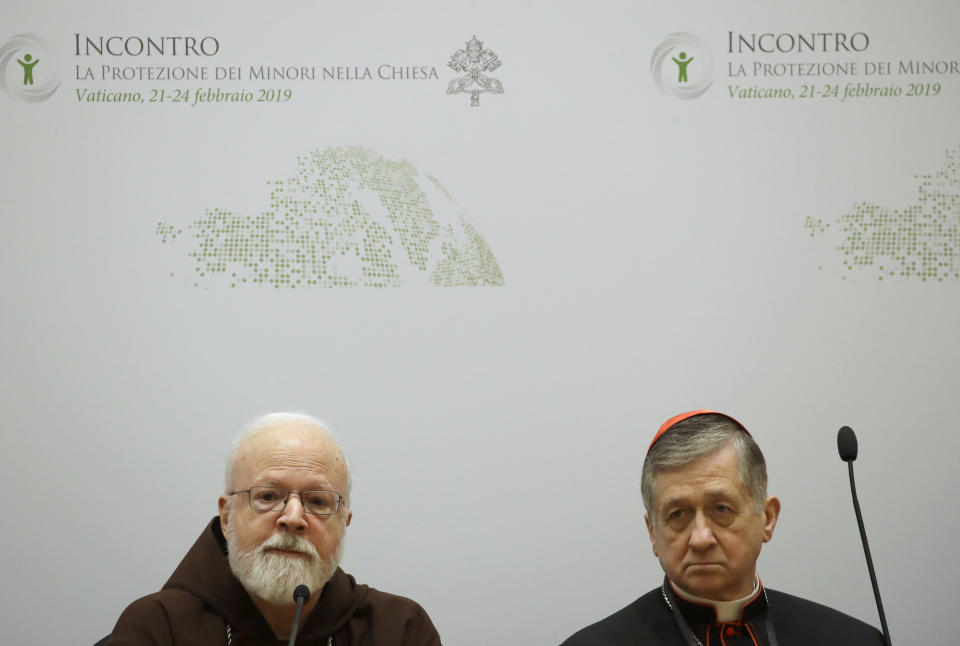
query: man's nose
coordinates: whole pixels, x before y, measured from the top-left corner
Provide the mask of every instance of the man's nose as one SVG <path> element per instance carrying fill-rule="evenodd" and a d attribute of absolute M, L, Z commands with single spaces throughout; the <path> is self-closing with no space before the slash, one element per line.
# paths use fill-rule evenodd
<path fill-rule="evenodd" d="M 291 492 L 280 515 L 277 520 L 278 525 L 288 531 L 293 532 L 301 532 L 305 530 L 307 526 L 304 509 L 299 494 Z"/>
<path fill-rule="evenodd" d="M 703 513 L 698 511 L 693 519 L 689 543 L 690 547 L 697 551 L 704 551 L 716 544 L 716 538 L 713 531 L 713 528 L 708 518 Z"/>

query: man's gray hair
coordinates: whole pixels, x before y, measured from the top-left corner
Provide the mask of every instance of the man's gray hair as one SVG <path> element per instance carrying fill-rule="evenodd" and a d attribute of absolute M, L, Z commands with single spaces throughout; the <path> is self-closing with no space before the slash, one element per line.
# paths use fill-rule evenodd
<path fill-rule="evenodd" d="M 655 519 L 655 486 L 654 477 L 661 472 L 680 468 L 723 449 L 728 443 L 733 442 L 741 479 L 750 493 L 759 510 L 767 497 L 767 477 L 765 460 L 759 447 L 750 435 L 732 419 L 722 414 L 705 413 L 690 417 L 677 423 L 661 436 L 650 449 L 644 461 L 641 480 L 641 489 L 644 505 L 652 523 Z"/>
<path fill-rule="evenodd" d="M 225 492 L 229 493 L 232 483 L 232 476 L 235 458 L 239 448 L 246 440 L 259 433 L 277 427 L 293 425 L 309 426 L 322 431 L 335 440 L 332 433 L 326 423 L 319 419 L 303 413 L 293 412 L 275 412 L 259 416 L 250 421 L 240 432 L 230 445 L 226 456 L 225 475 Z M 350 494 L 352 487 L 352 480 L 350 464 L 345 455 L 343 455 L 346 471 L 346 480 L 345 489 L 342 493 L 345 505 L 349 508 Z"/>

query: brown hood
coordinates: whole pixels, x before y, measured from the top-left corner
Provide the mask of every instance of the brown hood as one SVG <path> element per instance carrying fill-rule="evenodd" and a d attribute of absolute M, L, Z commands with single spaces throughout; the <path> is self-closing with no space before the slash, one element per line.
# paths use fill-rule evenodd
<path fill-rule="evenodd" d="M 243 587 L 230 570 L 226 554 L 226 542 L 221 530 L 219 518 L 215 517 L 205 529 L 166 583 L 163 589 L 181 589 L 199 598 L 214 612 L 222 617 L 231 627 L 234 636 L 246 640 L 269 643 L 277 639 Z M 324 587 L 320 601 L 303 621 L 298 636 L 305 641 L 324 639 L 338 630 L 346 623 L 368 596 L 369 586 L 356 583 L 353 577 L 338 568 L 333 576 Z"/>

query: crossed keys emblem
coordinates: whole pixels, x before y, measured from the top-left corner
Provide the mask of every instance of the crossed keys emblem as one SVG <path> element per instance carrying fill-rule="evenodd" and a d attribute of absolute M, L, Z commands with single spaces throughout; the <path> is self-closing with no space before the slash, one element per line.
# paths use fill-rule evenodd
<path fill-rule="evenodd" d="M 501 62 L 496 54 L 490 50 L 483 48 L 483 43 L 474 36 L 466 44 L 466 48 L 458 50 L 451 58 L 447 65 L 455 71 L 464 75 L 451 81 L 446 90 L 447 94 L 467 93 L 471 94 L 471 106 L 475 107 L 479 106 L 479 97 L 481 93 L 503 94 L 503 89 L 500 81 L 485 75 L 501 66 Z"/>

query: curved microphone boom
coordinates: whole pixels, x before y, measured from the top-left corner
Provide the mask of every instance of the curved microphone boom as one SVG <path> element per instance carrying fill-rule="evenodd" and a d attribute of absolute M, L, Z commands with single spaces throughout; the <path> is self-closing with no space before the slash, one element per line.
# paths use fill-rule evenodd
<path fill-rule="evenodd" d="M 891 646 L 890 637 L 870 551 L 855 486 L 853 463 L 857 458 L 858 450 L 858 445 L 856 437 L 852 429 L 848 426 L 843 426 L 838 430 L 837 441 L 838 451 L 841 459 L 847 463 L 853 503 L 872 585 L 883 633 L 884 642 L 887 646 Z"/>
<path fill-rule="evenodd" d="M 293 594 L 294 601 L 298 604 L 290 633 L 288 646 L 294 646 L 295 640 L 298 632 L 299 620 L 304 603 L 309 599 L 310 593 L 308 586 L 301 584 L 294 589 Z"/>

